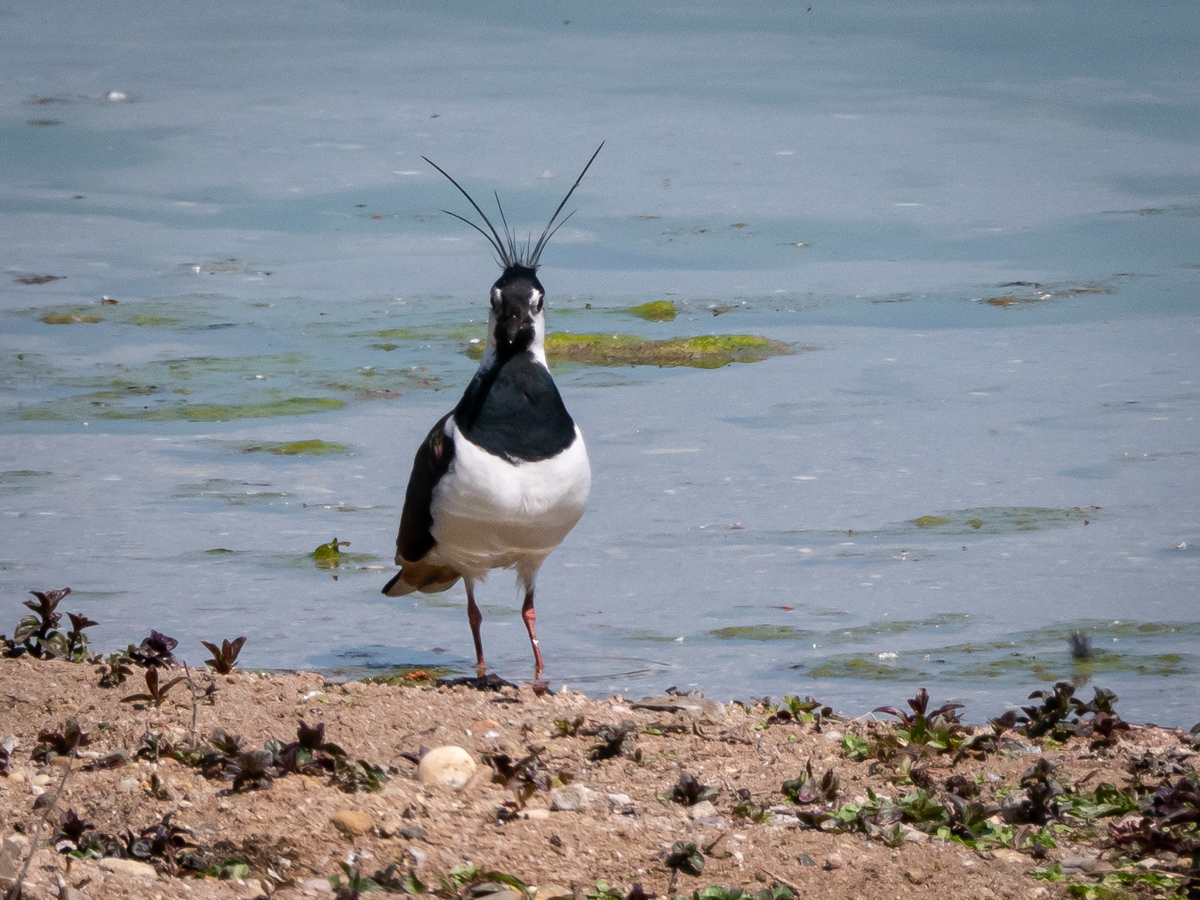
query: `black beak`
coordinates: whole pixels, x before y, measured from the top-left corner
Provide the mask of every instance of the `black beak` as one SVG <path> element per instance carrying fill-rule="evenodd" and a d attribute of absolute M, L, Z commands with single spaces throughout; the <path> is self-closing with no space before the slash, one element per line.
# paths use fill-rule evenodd
<path fill-rule="evenodd" d="M 527 310 L 521 311 L 511 311 L 504 310 L 497 318 L 495 333 L 496 344 L 499 349 L 506 350 L 512 353 L 519 353 L 529 348 L 534 338 L 534 321 L 532 316 Z"/>

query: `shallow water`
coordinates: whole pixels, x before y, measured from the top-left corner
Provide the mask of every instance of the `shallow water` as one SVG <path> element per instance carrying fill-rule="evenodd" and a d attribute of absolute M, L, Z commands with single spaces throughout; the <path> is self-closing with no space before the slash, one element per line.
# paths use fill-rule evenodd
<path fill-rule="evenodd" d="M 470 379 L 494 268 L 481 237 L 438 211 L 464 204 L 420 156 L 435 158 L 483 200 L 495 188 L 520 229 L 538 229 L 601 138 L 608 142 L 572 203 L 580 209 L 544 255 L 550 330 L 660 338 L 743 333 L 788 343 L 791 354 L 714 369 L 559 364 L 555 374 L 591 451 L 595 487 L 586 517 L 540 573 L 539 631 L 553 684 L 634 695 L 695 686 L 718 698 L 807 693 L 856 714 L 927 688 L 981 720 L 1059 678 L 1116 689 L 1125 718 L 1193 724 L 1200 637 L 1200 169 L 1195 8 L 1025 4 L 820 7 L 762 6 L 752 20 L 716 4 L 592 9 L 521 3 L 523 16 L 494 22 L 474 7 L 344 5 L 340 15 L 301 4 L 247 4 L 220 21 L 181 4 L 153 5 L 125 18 L 50 6 L 0 8 L 9 40 L 0 67 L 12 89 L 0 103 L 0 244 L 7 249 L 0 301 L 0 589 L 0 630 L 12 633 L 26 590 L 72 586 L 65 608 L 92 616 L 94 646 L 110 650 L 160 629 L 200 660 L 199 641 L 248 635 L 242 661 L 256 666 L 364 670 L 409 664 L 467 669 L 471 649 L 461 588 L 434 597 L 382 598 L 403 491 L 416 444 Z M 531 664 L 509 573 L 496 573 L 481 591 L 489 661 L 505 678 L 528 678 Z M 333 537 L 349 542 L 338 570 L 320 568 L 310 554 Z M 678 305 L 674 322 L 645 321 L 627 309 L 661 299 Z M 1076 629 L 1090 634 L 1095 657 L 1073 664 L 1066 639 Z M 537 47 L 537 54 L 492 52 L 497 43 Z"/>

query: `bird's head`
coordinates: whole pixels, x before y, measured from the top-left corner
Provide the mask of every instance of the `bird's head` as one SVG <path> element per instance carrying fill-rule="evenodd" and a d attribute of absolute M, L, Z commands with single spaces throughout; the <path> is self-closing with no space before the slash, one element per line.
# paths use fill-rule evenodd
<path fill-rule="evenodd" d="M 527 351 L 544 363 L 544 317 L 543 310 L 545 293 L 534 268 L 518 264 L 506 266 L 502 275 L 493 285 L 490 292 L 490 311 L 488 331 L 488 346 L 502 359 Z"/>

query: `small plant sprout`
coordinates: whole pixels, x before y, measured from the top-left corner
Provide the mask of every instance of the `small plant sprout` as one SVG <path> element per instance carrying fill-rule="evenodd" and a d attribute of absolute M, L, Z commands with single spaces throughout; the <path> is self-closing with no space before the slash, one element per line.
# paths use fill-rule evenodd
<path fill-rule="evenodd" d="M 895 733 L 902 743 L 926 745 L 937 750 L 955 749 L 961 744 L 963 731 L 955 711 L 964 707 L 962 703 L 948 703 L 928 712 L 929 696 L 926 688 L 920 688 L 914 698 L 907 701 L 911 714 L 893 706 L 878 707 L 873 711 L 887 713 L 901 719 Z"/>
<path fill-rule="evenodd" d="M 814 775 L 811 760 L 806 763 L 806 770 L 798 778 L 784 782 L 781 789 L 786 798 L 796 804 L 809 804 L 820 801 L 833 803 L 836 799 L 840 786 L 840 779 L 829 769 L 818 780 Z"/>
<path fill-rule="evenodd" d="M 125 696 L 121 702 L 144 702 L 159 707 L 166 698 L 169 691 L 178 684 L 187 680 L 185 676 L 178 676 L 165 683 L 160 683 L 159 669 L 152 665 L 145 673 L 145 680 L 148 692 Z"/>
<path fill-rule="evenodd" d="M 665 859 L 665 865 L 676 873 L 681 872 L 693 876 L 698 876 L 702 874 L 706 861 L 704 854 L 699 850 L 696 844 L 691 842 L 676 841 Z"/>
<path fill-rule="evenodd" d="M 53 758 L 59 756 L 69 757 L 74 756 L 76 751 L 90 744 L 90 739 L 87 733 L 82 731 L 76 719 L 70 718 L 66 722 L 62 732 L 42 731 L 38 736 L 39 747 L 34 750 L 32 756 L 33 761 L 42 764 L 48 763 Z"/>
<path fill-rule="evenodd" d="M 143 640 L 138 647 L 130 646 L 125 653 L 134 663 L 146 667 L 174 667 L 179 664 L 173 654 L 173 650 L 178 646 L 178 641 L 173 638 L 152 630 L 149 636 Z"/>
<path fill-rule="evenodd" d="M 702 785 L 695 776 L 686 772 L 682 772 L 677 783 L 670 792 L 670 799 L 686 806 L 693 806 L 704 801 L 712 800 L 717 794 L 717 789 L 710 786 Z"/>
<path fill-rule="evenodd" d="M 36 599 L 22 602 L 34 614 L 24 616 L 18 621 L 12 640 L 0 634 L 0 655 L 14 657 L 27 654 L 33 658 L 42 659 L 57 658 L 80 663 L 86 659 L 88 640 L 83 630 L 98 624 L 83 614 L 68 614 L 72 626 L 70 631 L 65 633 L 57 629 L 63 617 L 57 610 L 58 605 L 71 591 L 70 587 L 47 591 L 30 591 Z"/>
<path fill-rule="evenodd" d="M 241 635 L 233 641 L 223 640 L 220 647 L 213 643 L 201 641 L 202 645 L 209 651 L 213 658 L 205 661 L 205 666 L 212 668 L 217 674 L 229 674 L 234 670 L 239 653 L 247 638 Z"/>
<path fill-rule="evenodd" d="M 589 754 L 589 758 L 594 761 L 601 761 L 617 757 L 633 743 L 633 737 L 638 731 L 636 724 L 629 722 L 624 722 L 619 725 L 603 725 L 598 727 L 594 735 L 600 739 L 600 743 L 594 746 Z"/>
<path fill-rule="evenodd" d="M 558 736 L 563 737 L 573 737 L 578 734 L 585 721 L 585 717 L 581 715 L 571 719 L 554 719 L 553 722 Z"/>
<path fill-rule="evenodd" d="M 741 788 L 736 791 L 737 802 L 732 809 L 732 813 L 735 817 L 759 824 L 769 821 L 772 816 L 769 803 L 759 803 L 754 801 L 752 794 L 747 788 Z"/>

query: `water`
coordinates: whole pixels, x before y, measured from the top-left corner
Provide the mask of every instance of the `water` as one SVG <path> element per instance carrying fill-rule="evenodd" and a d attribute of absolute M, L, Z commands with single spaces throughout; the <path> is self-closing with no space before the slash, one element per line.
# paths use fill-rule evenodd
<path fill-rule="evenodd" d="M 1059 678 L 1116 689 L 1124 717 L 1191 726 L 1200 660 L 1200 403 L 1200 153 L 1197 12 L 1188 2 L 1143 9 L 1091 4 L 758 5 L 752 13 L 718 5 L 504 6 L 246 3 L 218 18 L 186 4 L 141 5 L 115 15 L 55 4 L 0 7 L 6 40 L 0 113 L 0 236 L 6 276 L 0 299 L 1 630 L 11 633 L 27 590 L 72 586 L 65 608 L 92 616 L 94 646 L 112 650 L 157 629 L 178 638 L 190 660 L 203 658 L 198 641 L 248 635 L 243 662 L 260 666 L 360 671 L 409 664 L 467 669 L 471 654 L 462 588 L 435 597 L 381 597 L 414 446 L 466 385 L 495 267 L 481 238 L 438 210 L 465 206 L 420 156 L 436 159 L 482 200 L 497 189 L 519 229 L 537 231 L 600 140 L 608 143 L 572 202 L 580 209 L 544 255 L 550 329 L 663 337 L 751 333 L 790 343 L 793 354 L 715 369 L 562 365 L 555 374 L 592 453 L 595 486 L 587 515 L 539 576 L 539 631 L 553 684 L 638 696 L 675 684 L 722 698 L 805 693 L 856 714 L 924 687 L 981 721 Z M 496 572 L 481 591 L 489 661 L 506 678 L 527 678 L 532 667 L 510 575 Z M 651 299 L 677 303 L 674 322 L 646 322 L 623 311 Z M 318 568 L 310 553 L 333 538 L 351 542 L 337 571 Z M 1090 634 L 1095 658 L 1073 664 L 1066 639 L 1076 629 Z M 328 441 L 327 455 L 281 455 L 291 441 Z"/>

